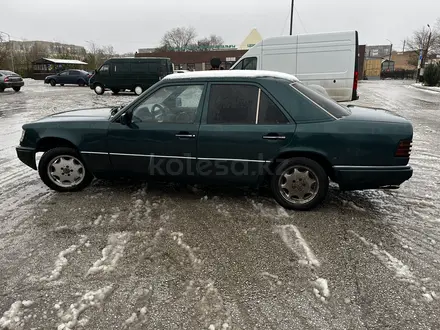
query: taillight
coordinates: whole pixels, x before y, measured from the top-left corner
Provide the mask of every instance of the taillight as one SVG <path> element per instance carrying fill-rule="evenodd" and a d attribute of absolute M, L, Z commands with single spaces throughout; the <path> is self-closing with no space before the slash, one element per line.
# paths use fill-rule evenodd
<path fill-rule="evenodd" d="M 402 157 L 409 158 L 410 156 L 412 145 L 412 141 L 410 140 L 402 140 L 400 141 L 395 154 L 396 157 Z"/>
<path fill-rule="evenodd" d="M 8 76 L 7 78 L 6 76 L 4 79 L 4 82 L 8 82 L 9 80 Z"/>
<path fill-rule="evenodd" d="M 354 75 L 353 88 L 354 93 L 356 93 L 358 86 L 358 71 L 355 71 Z"/>

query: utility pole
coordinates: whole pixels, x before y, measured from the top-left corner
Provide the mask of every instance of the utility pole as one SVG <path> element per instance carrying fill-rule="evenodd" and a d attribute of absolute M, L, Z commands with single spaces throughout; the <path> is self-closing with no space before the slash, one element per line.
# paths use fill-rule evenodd
<path fill-rule="evenodd" d="M 12 67 L 12 71 L 15 71 L 14 62 L 13 49 L 12 45 L 13 46 L 11 42 L 10 35 L 8 33 L 1 31 L 0 30 L 0 34 L 2 33 L 7 35 L 8 37 L 8 45 L 10 48 L 11 59 Z"/>
<path fill-rule="evenodd" d="M 290 35 L 294 34 L 293 33 L 293 27 L 294 11 L 294 0 L 292 0 L 291 5 L 291 14 L 290 29 Z"/>
<path fill-rule="evenodd" d="M 421 51 L 420 68 L 418 68 L 417 78 L 416 81 L 420 81 L 420 77 L 422 76 L 422 69 L 424 72 L 424 66 L 426 59 L 428 55 L 430 45 L 432 34 L 432 30 L 429 23 L 427 25 L 430 30 L 430 34 L 429 32 L 427 43 L 425 48 L 422 43 L 422 46 Z"/>
<path fill-rule="evenodd" d="M 403 54 L 405 51 L 405 46 L 406 40 L 404 40 L 403 43 Z"/>

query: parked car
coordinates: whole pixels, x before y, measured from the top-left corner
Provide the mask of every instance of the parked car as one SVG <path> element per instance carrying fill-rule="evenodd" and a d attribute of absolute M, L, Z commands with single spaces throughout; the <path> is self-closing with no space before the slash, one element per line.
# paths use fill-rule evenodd
<path fill-rule="evenodd" d="M 83 70 L 79 70 L 69 69 L 71 70 L 66 70 L 54 75 L 50 75 L 45 78 L 44 83 L 55 87 L 59 83 L 62 87 L 66 84 L 72 84 L 82 86 L 88 85 L 91 74 L 88 72 Z"/>
<path fill-rule="evenodd" d="M 138 95 L 142 94 L 147 89 L 159 81 L 167 75 L 173 73 L 173 67 L 170 58 L 160 58 L 148 57 L 142 58 L 113 58 L 108 60 L 97 70 L 94 73 L 90 80 L 90 88 L 94 90 L 96 94 L 101 95 L 107 90 L 111 90 L 115 95 L 122 91 L 129 90 Z"/>
<path fill-rule="evenodd" d="M 61 192 L 81 190 L 90 184 L 93 178 L 109 179 L 118 177 L 161 178 L 179 181 L 257 186 L 268 183 L 278 204 L 290 209 L 307 210 L 319 204 L 326 197 L 330 179 L 339 184 L 340 190 L 356 190 L 386 188 L 396 188 L 412 176 L 413 170 L 408 166 L 413 134 L 412 124 L 407 120 L 383 110 L 353 106 L 345 107 L 304 85 L 293 76 L 283 73 L 260 71 L 207 71 L 169 75 L 153 86 L 141 96 L 123 107 L 76 110 L 58 113 L 24 125 L 22 137 L 16 151 L 21 161 L 37 171 L 35 152 L 44 152 L 39 162 L 38 171 L 43 182 L 52 189 Z"/>
<path fill-rule="evenodd" d="M 7 70 L 0 70 L 0 92 L 2 92 L 7 88 L 12 88 L 15 92 L 19 92 L 22 86 L 23 87 L 24 86 L 24 82 L 21 76 L 14 72 Z"/>

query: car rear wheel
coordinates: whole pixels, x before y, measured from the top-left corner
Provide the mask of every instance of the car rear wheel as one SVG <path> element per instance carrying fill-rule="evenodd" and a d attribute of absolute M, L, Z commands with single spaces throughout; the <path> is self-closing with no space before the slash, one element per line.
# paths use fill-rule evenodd
<path fill-rule="evenodd" d="M 21 88 L 22 87 L 13 87 L 13 89 L 15 92 L 19 92 Z"/>
<path fill-rule="evenodd" d="M 79 79 L 77 83 L 78 85 L 82 87 L 85 86 L 85 81 L 81 79 Z"/>
<path fill-rule="evenodd" d="M 56 86 L 56 81 L 53 79 L 50 80 L 50 85 L 52 86 Z"/>
<path fill-rule="evenodd" d="M 142 86 L 138 85 L 136 87 L 135 85 L 134 92 L 136 95 L 141 95 L 143 91 L 143 90 Z"/>
<path fill-rule="evenodd" d="M 4 92 L 4 87 L 0 87 L 0 92 Z"/>
<path fill-rule="evenodd" d="M 276 169 L 271 179 L 271 189 L 277 202 L 282 206 L 288 209 L 297 210 L 309 210 L 315 207 L 323 201 L 327 195 L 329 183 L 328 175 L 322 166 L 312 159 L 301 157 L 293 157 L 282 162 Z"/>
<path fill-rule="evenodd" d="M 101 95 L 104 94 L 105 90 L 103 86 L 100 84 L 95 84 L 94 89 L 94 90 L 97 95 Z"/>
<path fill-rule="evenodd" d="M 41 179 L 48 187 L 56 191 L 61 192 L 79 191 L 88 186 L 93 181 L 93 176 L 86 168 L 78 152 L 74 148 L 58 147 L 44 153 L 39 162 L 38 171 Z"/>

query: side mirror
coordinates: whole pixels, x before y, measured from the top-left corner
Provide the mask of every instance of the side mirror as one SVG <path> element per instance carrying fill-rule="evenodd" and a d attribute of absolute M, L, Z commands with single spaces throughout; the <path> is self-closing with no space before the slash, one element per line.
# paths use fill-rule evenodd
<path fill-rule="evenodd" d="M 132 121 L 131 114 L 128 112 L 126 112 L 122 114 L 120 118 L 120 122 L 122 125 L 126 125 L 127 126 L 131 124 L 131 119 Z"/>

